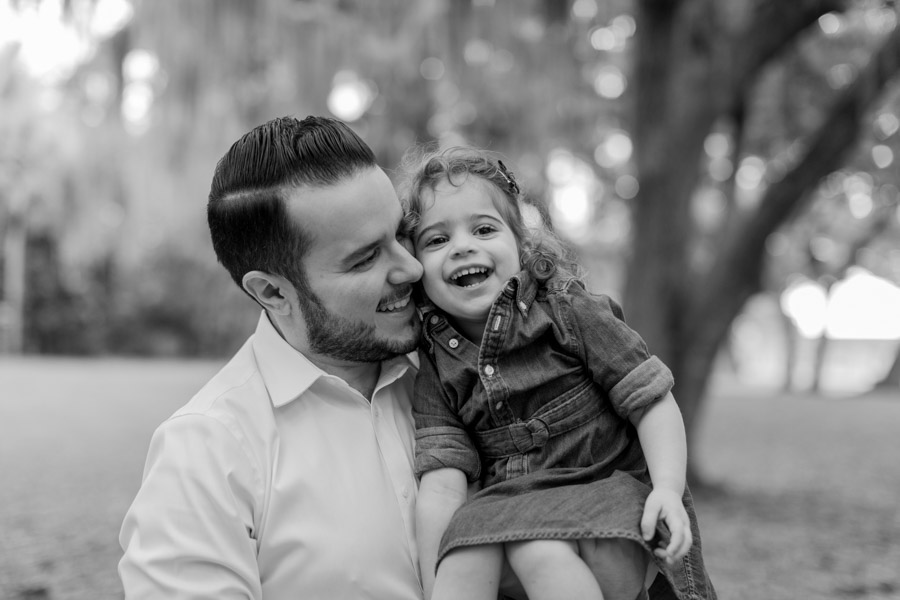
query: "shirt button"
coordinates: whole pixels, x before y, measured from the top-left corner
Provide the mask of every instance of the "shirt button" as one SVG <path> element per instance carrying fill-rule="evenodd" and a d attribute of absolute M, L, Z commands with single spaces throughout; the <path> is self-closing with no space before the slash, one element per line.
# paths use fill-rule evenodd
<path fill-rule="evenodd" d="M 408 498 L 409 496 L 409 489 L 407 486 L 403 486 L 401 490 L 401 494 L 403 498 Z"/>
<path fill-rule="evenodd" d="M 437 324 L 439 320 L 439 317 L 435 315 L 434 315 L 430 317 L 430 323 L 433 324 Z"/>
<path fill-rule="evenodd" d="M 456 349 L 457 348 L 459 344 L 458 340 L 454 338 L 455 339 L 450 339 L 448 343 L 449 344 L 450 348 Z"/>
<path fill-rule="evenodd" d="M 502 409 L 503 407 L 503 406 L 502 402 L 497 402 L 495 405 L 495 409 L 498 411 Z"/>
<path fill-rule="evenodd" d="M 518 305 L 521 311 L 526 311 L 527 307 L 526 303 L 523 301 L 521 302 L 519 302 Z"/>
<path fill-rule="evenodd" d="M 380 416 L 380 409 L 376 407 L 373 411 L 376 418 L 379 418 Z"/>
<path fill-rule="evenodd" d="M 489 377 L 491 377 L 494 373 L 494 367 L 491 365 L 486 365 L 483 370 L 485 374 Z"/>

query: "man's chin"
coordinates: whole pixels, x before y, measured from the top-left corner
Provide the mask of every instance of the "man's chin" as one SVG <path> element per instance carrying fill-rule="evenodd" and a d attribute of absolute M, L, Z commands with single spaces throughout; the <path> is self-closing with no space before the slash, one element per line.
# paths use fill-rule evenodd
<path fill-rule="evenodd" d="M 304 315 L 307 321 L 307 337 L 310 349 L 314 353 L 340 360 L 363 363 L 382 361 L 412 352 L 417 348 L 421 327 L 417 312 L 412 306 L 403 311 L 407 315 L 397 314 L 385 319 L 377 319 L 373 322 L 362 322 L 341 317 L 329 312 L 319 304 L 309 302 Z"/>
<path fill-rule="evenodd" d="M 407 354 L 416 350 L 418 346 L 419 336 L 420 338 L 421 325 L 416 321 L 415 325 L 410 325 L 407 334 L 396 338 L 395 337 L 393 345 L 397 355 Z"/>
<path fill-rule="evenodd" d="M 410 315 L 410 318 L 402 323 L 396 323 L 391 326 L 383 328 L 379 332 L 382 339 L 388 340 L 399 347 L 406 347 L 411 345 L 411 349 L 406 352 L 414 350 L 417 346 L 419 338 L 421 334 L 422 326 L 418 316 L 415 312 Z"/>

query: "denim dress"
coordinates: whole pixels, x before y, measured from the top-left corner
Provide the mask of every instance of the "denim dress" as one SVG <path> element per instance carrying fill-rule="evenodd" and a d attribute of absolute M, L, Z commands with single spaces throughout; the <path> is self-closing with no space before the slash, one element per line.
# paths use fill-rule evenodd
<path fill-rule="evenodd" d="M 626 538 L 649 550 L 668 539 L 668 529 L 661 522 L 650 545 L 643 540 L 639 527 L 644 504 L 652 485 L 636 431 L 628 417 L 664 397 L 674 385 L 670 370 L 650 353 L 641 337 L 626 325 L 621 309 L 610 297 L 590 294 L 577 279 L 552 278 L 540 284 L 524 271 L 511 278 L 491 309 L 481 346 L 469 342 L 435 306 L 423 306 L 424 329 L 420 347 L 420 370 L 416 379 L 413 410 L 416 424 L 416 474 L 447 467 L 459 469 L 482 487 L 455 514 L 442 539 L 438 560 L 457 547 L 538 539 Z M 700 536 L 691 495 L 686 489 L 683 500 L 689 516 L 694 543 L 688 554 L 672 566 L 653 556 L 661 574 L 650 589 L 651 598 L 716 599 L 703 562 Z"/>

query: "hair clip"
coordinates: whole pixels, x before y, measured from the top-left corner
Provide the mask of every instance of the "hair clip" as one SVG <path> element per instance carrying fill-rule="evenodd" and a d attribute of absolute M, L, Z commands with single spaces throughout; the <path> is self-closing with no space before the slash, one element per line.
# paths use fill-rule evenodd
<path fill-rule="evenodd" d="M 501 160 L 498 160 L 498 170 L 507 182 L 509 192 L 517 196 L 521 192 L 513 174 L 509 171 Z"/>

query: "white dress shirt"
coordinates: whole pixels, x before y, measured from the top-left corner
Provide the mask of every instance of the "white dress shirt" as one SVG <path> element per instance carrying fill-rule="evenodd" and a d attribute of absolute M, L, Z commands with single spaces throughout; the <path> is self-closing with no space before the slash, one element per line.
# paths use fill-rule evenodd
<path fill-rule="evenodd" d="M 371 403 L 343 380 L 321 371 L 281 338 L 263 312 L 256 332 L 233 358 L 189 403 L 164 422 L 152 437 L 141 488 L 125 518 L 119 540 L 125 553 L 118 567 L 127 599 L 247 598 L 273 600 L 349 599 L 422 600 L 414 525 L 416 482 L 413 471 L 414 430 L 410 402 L 416 364 L 409 355 L 384 362 Z"/>

